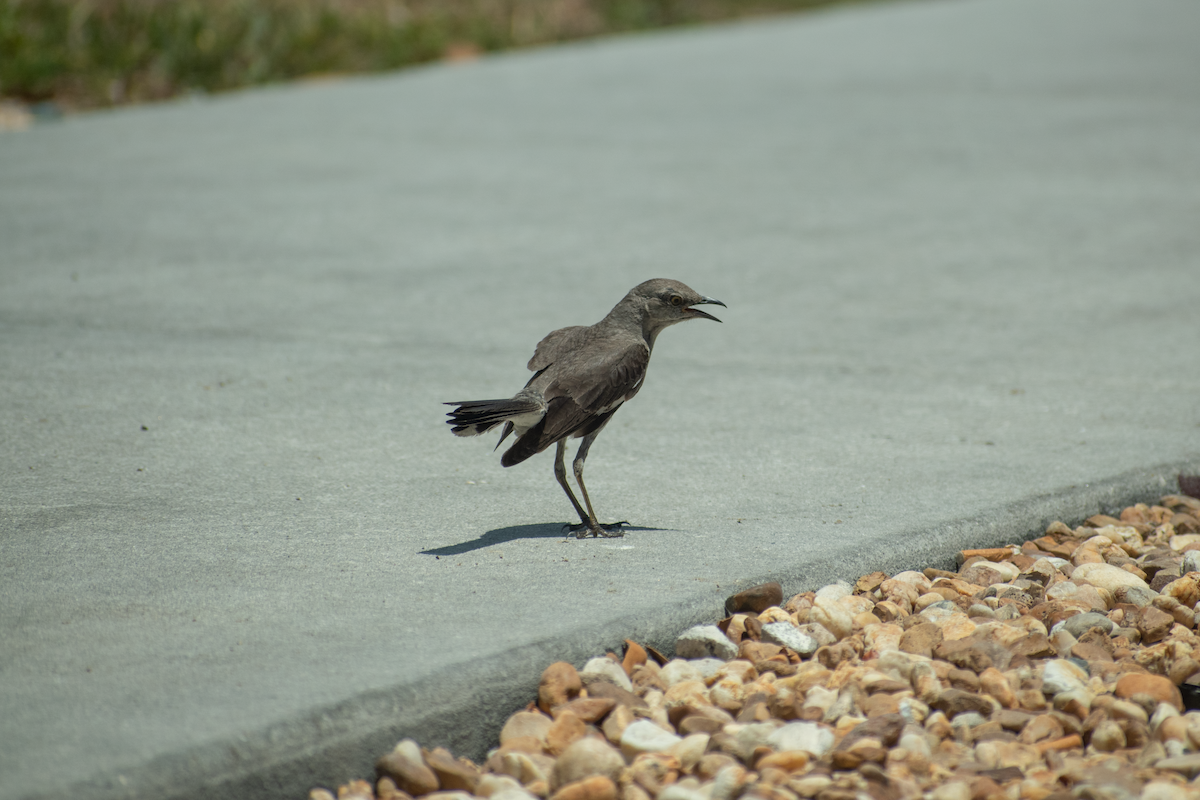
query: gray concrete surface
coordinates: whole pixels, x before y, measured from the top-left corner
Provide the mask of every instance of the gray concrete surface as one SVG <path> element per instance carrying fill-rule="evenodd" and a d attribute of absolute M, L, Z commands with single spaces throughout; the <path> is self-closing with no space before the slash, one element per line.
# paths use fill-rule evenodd
<path fill-rule="evenodd" d="M 600 41 L 337 83 L 292 86 L 81 117 L 0 138 L 0 797 L 291 797 L 362 774 L 403 733 L 479 755 L 502 716 L 524 702 L 548 660 L 584 658 L 631 635 L 665 647 L 685 624 L 712 617 L 735 588 L 770 577 L 792 592 L 865 571 L 945 563 L 957 547 L 995 543 L 1171 490 L 1177 468 L 1200 469 L 1200 5 L 1190 0 L 973 0 L 848 6 L 811 15 Z M 571 514 L 545 455 L 503 471 L 489 441 L 454 439 L 443 423 L 442 401 L 507 395 L 523 384 L 534 343 L 553 327 L 596 321 L 637 281 L 672 276 L 728 303 L 724 324 L 690 323 L 662 335 L 642 394 L 615 417 L 589 458 L 589 485 L 601 517 L 636 523 L 622 541 L 576 541 L 559 535 Z"/>

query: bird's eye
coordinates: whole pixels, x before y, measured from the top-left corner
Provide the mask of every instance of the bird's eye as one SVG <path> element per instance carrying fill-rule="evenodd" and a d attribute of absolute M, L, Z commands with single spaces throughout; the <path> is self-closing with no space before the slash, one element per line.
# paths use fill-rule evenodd
<path fill-rule="evenodd" d="M 682 306 L 684 301 L 682 297 L 678 295 L 672 295 L 670 299 L 670 305 L 677 307 Z"/>

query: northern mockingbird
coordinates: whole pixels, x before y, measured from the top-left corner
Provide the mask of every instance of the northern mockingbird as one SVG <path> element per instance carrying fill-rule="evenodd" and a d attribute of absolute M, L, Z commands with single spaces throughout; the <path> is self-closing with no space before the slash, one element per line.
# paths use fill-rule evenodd
<path fill-rule="evenodd" d="M 657 335 L 668 326 L 687 320 L 700 318 L 721 321 L 693 306 L 725 303 L 699 294 L 679 281 L 654 278 L 635 287 L 601 321 L 593 325 L 568 327 L 551 332 L 538 345 L 527 367 L 535 373 L 526 386 L 511 399 L 451 402 L 456 409 L 448 414 L 453 433 L 460 436 L 476 436 L 503 424 L 503 431 L 496 448 L 514 431 L 517 440 L 501 457 L 502 466 L 511 467 L 556 443 L 555 475 L 582 521 L 572 528 L 580 539 L 586 536 L 621 537 L 620 523 L 608 526 L 599 525 L 583 481 L 583 468 L 590 446 L 618 408 L 636 395 L 642 384 Z M 564 455 L 567 438 L 582 438 L 572 468 L 587 509 L 581 506 L 566 479 Z"/>

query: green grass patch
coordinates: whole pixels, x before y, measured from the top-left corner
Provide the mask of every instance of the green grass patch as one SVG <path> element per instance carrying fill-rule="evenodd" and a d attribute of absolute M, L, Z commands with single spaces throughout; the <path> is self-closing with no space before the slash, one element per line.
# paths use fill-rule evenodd
<path fill-rule="evenodd" d="M 621 32 L 796 10 L 826 4 L 833 0 L 0 0 L 0 96 L 31 102 L 51 100 L 66 108 L 89 108 L 167 98 L 187 92 L 213 92 L 319 74 L 380 71 L 447 58 L 462 58 L 481 53 Z"/>

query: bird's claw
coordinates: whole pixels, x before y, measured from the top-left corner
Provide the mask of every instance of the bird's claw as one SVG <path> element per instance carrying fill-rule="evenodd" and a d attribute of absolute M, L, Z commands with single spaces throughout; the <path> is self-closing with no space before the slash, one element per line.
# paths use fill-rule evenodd
<path fill-rule="evenodd" d="M 621 521 L 607 525 L 594 525 L 590 523 L 582 523 L 565 526 L 566 530 L 575 534 L 577 539 L 587 538 L 589 534 L 594 537 L 611 538 L 620 538 L 625 536 L 621 526 L 629 525 L 628 521 Z"/>

